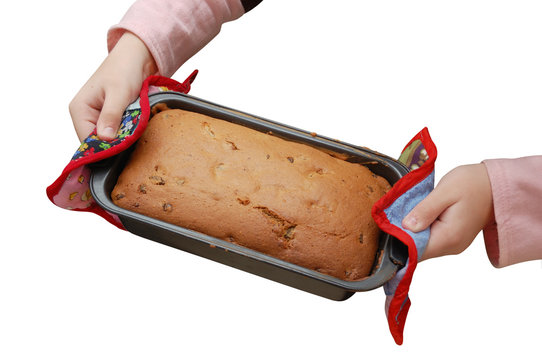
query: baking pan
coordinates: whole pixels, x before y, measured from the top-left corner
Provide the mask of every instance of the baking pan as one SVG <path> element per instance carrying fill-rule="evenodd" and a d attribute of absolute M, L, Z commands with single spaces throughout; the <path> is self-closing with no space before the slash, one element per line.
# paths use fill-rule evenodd
<path fill-rule="evenodd" d="M 381 233 L 378 250 L 371 273 L 368 277 L 355 281 L 346 281 L 305 268 L 232 243 L 139 214 L 116 206 L 112 201 L 110 195 L 119 175 L 130 155 L 133 146 L 122 153 L 93 165 L 90 187 L 93 197 L 102 208 L 118 216 L 126 229 L 136 235 L 231 266 L 332 300 L 345 300 L 356 292 L 372 290 L 383 285 L 405 264 L 407 257 L 407 249 L 401 242 L 385 233 Z M 216 118 L 228 121 L 289 140 L 307 144 L 349 161 L 363 164 L 376 174 L 382 176 L 392 185 L 408 172 L 407 168 L 396 160 L 368 149 L 347 144 L 279 123 L 248 114 L 187 95 L 173 92 L 164 92 L 148 96 L 151 107 L 162 102 L 172 109 L 176 108 L 200 113 Z"/>

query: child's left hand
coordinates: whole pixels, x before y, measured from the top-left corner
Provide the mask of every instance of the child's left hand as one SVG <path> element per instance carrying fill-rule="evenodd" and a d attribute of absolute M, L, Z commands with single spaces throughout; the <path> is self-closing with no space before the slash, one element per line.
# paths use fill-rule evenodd
<path fill-rule="evenodd" d="M 493 202 L 490 181 L 484 164 L 458 166 L 444 176 L 434 190 L 405 217 L 402 223 L 403 227 L 414 232 L 419 232 L 431 226 L 431 233 L 429 241 L 422 256 L 422 260 L 447 255 L 458 254 L 464 251 L 469 246 L 480 231 L 494 221 Z"/>

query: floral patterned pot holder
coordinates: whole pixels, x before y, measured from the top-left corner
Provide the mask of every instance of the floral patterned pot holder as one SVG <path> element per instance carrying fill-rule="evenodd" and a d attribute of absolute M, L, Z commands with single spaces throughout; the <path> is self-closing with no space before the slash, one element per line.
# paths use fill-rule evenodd
<path fill-rule="evenodd" d="M 188 94 L 191 85 L 197 75 L 197 69 L 182 83 L 160 76 L 151 76 L 145 80 L 142 86 L 139 99 L 128 107 L 123 115 L 117 137 L 111 141 L 104 141 L 98 138 L 95 130 L 84 140 L 73 156 L 71 160 L 54 183 L 47 188 L 47 195 L 52 202 L 60 207 L 71 210 L 78 211 L 94 212 L 123 230 L 124 228 L 118 217 L 102 209 L 91 197 L 89 182 L 91 169 L 87 165 L 111 157 L 129 148 L 142 135 L 150 117 L 150 109 L 148 95 L 162 91 L 174 91 Z"/>
<path fill-rule="evenodd" d="M 437 152 L 426 127 L 412 139 L 403 150 L 399 160 L 408 167 L 411 171 L 398 181 L 387 194 L 373 206 L 372 215 L 381 230 L 397 238 L 408 247 L 408 262 L 384 287 L 386 298 L 386 313 L 391 334 L 398 345 L 403 342 L 403 330 L 410 303 L 408 292 L 417 263 L 421 256 L 429 238 L 429 229 L 416 234 L 401 228 L 402 219 L 434 188 L 434 168 Z M 115 155 L 127 149 L 136 142 L 145 129 L 150 117 L 150 111 L 148 95 L 161 91 L 172 91 L 188 93 L 197 74 L 196 70 L 182 83 L 160 76 L 151 76 L 144 81 L 138 100 L 127 108 L 123 115 L 121 124 L 116 138 L 111 141 L 103 141 L 98 138 L 95 131 L 84 140 L 58 178 L 47 189 L 47 197 L 56 205 L 69 210 L 93 212 L 101 216 L 119 228 L 125 229 L 116 215 L 110 213 L 98 206 L 91 196 L 89 185 L 91 169 L 88 165 Z"/>

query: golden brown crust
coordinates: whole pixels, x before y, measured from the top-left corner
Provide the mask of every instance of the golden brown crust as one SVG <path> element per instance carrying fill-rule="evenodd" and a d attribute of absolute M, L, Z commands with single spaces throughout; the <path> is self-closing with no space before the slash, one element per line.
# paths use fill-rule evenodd
<path fill-rule="evenodd" d="M 389 189 L 389 184 L 363 166 L 342 161 L 310 146 L 289 141 L 224 121 L 181 110 L 166 110 L 153 117 L 112 192 L 112 199 L 118 206 L 241 245 L 267 254 L 341 279 L 354 280 L 367 276 L 372 267 L 377 247 L 379 231 L 371 216 L 371 206 Z"/>

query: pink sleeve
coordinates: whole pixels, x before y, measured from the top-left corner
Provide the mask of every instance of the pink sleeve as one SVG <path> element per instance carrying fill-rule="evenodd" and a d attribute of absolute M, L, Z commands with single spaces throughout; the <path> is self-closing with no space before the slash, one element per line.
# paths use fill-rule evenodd
<path fill-rule="evenodd" d="M 542 259 L 542 156 L 533 156 L 515 159 L 484 160 L 487 169 L 492 189 L 495 215 L 495 223 L 484 229 L 484 237 L 489 258 L 495 267 L 502 267 L 530 260 Z"/>
<path fill-rule="evenodd" d="M 127 31 L 134 33 L 144 42 L 156 61 L 160 74 L 169 77 L 187 60 L 201 49 L 219 33 L 222 24 L 238 18 L 245 12 L 240 0 L 138 0 L 132 5 L 119 23 L 111 28 L 108 33 L 108 47 L 109 51 L 113 48 L 123 33 Z"/>

